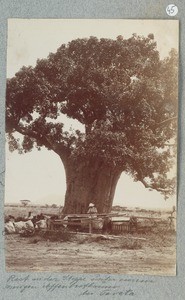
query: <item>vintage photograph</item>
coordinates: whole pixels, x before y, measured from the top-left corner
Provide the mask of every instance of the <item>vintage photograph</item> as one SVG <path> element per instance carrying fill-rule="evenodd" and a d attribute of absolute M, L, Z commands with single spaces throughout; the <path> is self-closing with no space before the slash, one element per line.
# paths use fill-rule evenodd
<path fill-rule="evenodd" d="M 4 227 L 6 271 L 44 271 L 68 273 L 130 274 L 176 276 L 177 164 L 178 87 L 178 60 L 179 24 L 177 20 L 65 19 L 8 19 L 6 110 L 6 160 L 4 218 Z"/>

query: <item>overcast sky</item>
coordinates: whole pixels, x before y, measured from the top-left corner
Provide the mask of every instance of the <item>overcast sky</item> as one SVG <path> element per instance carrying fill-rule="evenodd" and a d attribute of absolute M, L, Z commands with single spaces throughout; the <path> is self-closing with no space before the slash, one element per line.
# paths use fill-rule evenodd
<path fill-rule="evenodd" d="M 171 48 L 178 48 L 178 21 L 174 20 L 88 20 L 46 19 L 35 20 L 31 19 L 8 19 L 8 26 L 7 68 L 7 77 L 10 78 L 24 65 L 26 66 L 30 65 L 35 66 L 37 58 L 46 58 L 50 52 L 56 52 L 62 43 L 66 43 L 74 39 L 92 36 L 108 38 L 115 38 L 119 35 L 129 38 L 134 33 L 146 36 L 150 33 L 154 34 L 158 49 L 162 58 L 168 55 Z M 43 149 L 40 151 L 34 150 L 30 153 L 23 155 L 19 155 L 15 152 L 11 154 L 7 149 L 6 154 L 6 173 L 5 202 L 18 202 L 22 199 L 28 199 L 35 203 L 55 203 L 63 205 L 66 186 L 64 170 L 60 159 L 54 152 Z M 168 208 L 173 206 L 175 202 L 175 197 L 165 201 L 159 192 L 146 190 L 141 183 L 135 183 L 128 175 L 122 174 L 117 186 L 116 192 L 113 205 L 149 207 L 160 208 Z M 66 120 L 66 128 L 71 125 L 71 121 Z"/>

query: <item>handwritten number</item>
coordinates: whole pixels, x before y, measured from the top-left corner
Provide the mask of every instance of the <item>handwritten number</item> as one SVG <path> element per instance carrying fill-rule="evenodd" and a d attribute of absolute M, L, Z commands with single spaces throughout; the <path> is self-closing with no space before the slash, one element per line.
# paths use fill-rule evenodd
<path fill-rule="evenodd" d="M 173 8 L 176 6 L 172 5 L 174 6 L 168 7 L 168 9 L 167 9 L 170 15 L 174 13 L 175 9 Z"/>
<path fill-rule="evenodd" d="M 166 9 L 166 13 L 170 16 L 175 16 L 178 12 L 178 7 L 176 5 L 172 4 L 171 4 L 167 6 Z"/>

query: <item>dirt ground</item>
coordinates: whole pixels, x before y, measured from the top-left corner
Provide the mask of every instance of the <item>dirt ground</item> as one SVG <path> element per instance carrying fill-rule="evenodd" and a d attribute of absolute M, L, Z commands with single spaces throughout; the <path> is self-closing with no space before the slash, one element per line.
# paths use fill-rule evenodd
<path fill-rule="evenodd" d="M 102 240 L 101 237 L 76 234 L 73 235 L 70 241 L 56 242 L 44 239 L 40 237 L 21 237 L 17 234 L 9 235 L 5 235 L 5 243 L 6 267 L 7 271 L 42 271 L 76 273 L 91 273 L 114 274 L 131 274 L 164 275 L 175 275 L 176 267 L 176 257 L 175 234 L 171 232 L 160 234 L 153 233 L 147 234 L 132 234 L 125 233 L 110 240 Z"/>

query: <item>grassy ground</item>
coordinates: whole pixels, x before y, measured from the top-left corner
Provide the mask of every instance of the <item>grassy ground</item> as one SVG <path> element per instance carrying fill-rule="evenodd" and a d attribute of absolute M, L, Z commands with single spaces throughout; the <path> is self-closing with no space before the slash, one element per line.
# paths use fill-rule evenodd
<path fill-rule="evenodd" d="M 22 237 L 18 234 L 8 235 L 5 236 L 5 244 L 6 266 L 7 271 L 42 271 L 82 273 L 124 274 L 171 275 L 175 275 L 176 265 L 176 235 L 174 230 L 170 227 L 165 214 L 161 214 L 161 220 L 152 220 L 139 219 L 140 231 L 131 233 L 124 233 L 106 239 L 98 235 L 86 235 L 78 233 L 74 234 L 67 231 L 47 232 L 38 233 L 31 237 Z M 19 216 L 24 213 L 31 211 L 38 214 L 42 212 L 50 214 L 57 213 L 57 209 L 46 208 L 42 209 L 37 207 L 35 210 L 28 208 L 16 208 L 7 209 L 5 206 L 5 213 Z M 143 213 L 147 217 L 147 212 Z"/>
<path fill-rule="evenodd" d="M 91 273 L 114 274 L 136 274 L 159 275 L 175 275 L 176 259 L 175 234 L 169 232 L 164 236 L 151 233 L 148 235 L 144 234 L 134 235 L 125 234 L 115 239 L 106 240 L 92 236 L 83 236 L 79 234 L 73 235 L 64 239 L 54 237 L 54 239 L 39 236 L 35 237 L 23 238 L 18 235 L 5 236 L 6 252 L 6 267 L 7 271 L 43 271 L 75 273 Z M 137 237 L 144 238 L 141 240 L 137 240 Z M 133 236 L 136 239 L 132 240 Z"/>
<path fill-rule="evenodd" d="M 41 213 L 46 214 L 58 214 L 60 213 L 60 209 L 59 207 L 55 208 L 50 207 L 34 206 L 29 206 L 25 207 L 21 206 L 6 206 L 5 204 L 4 211 L 5 216 L 12 215 L 16 218 L 17 217 L 24 217 L 28 216 L 28 213 L 31 212 L 32 212 L 33 215 L 36 215 Z"/>

